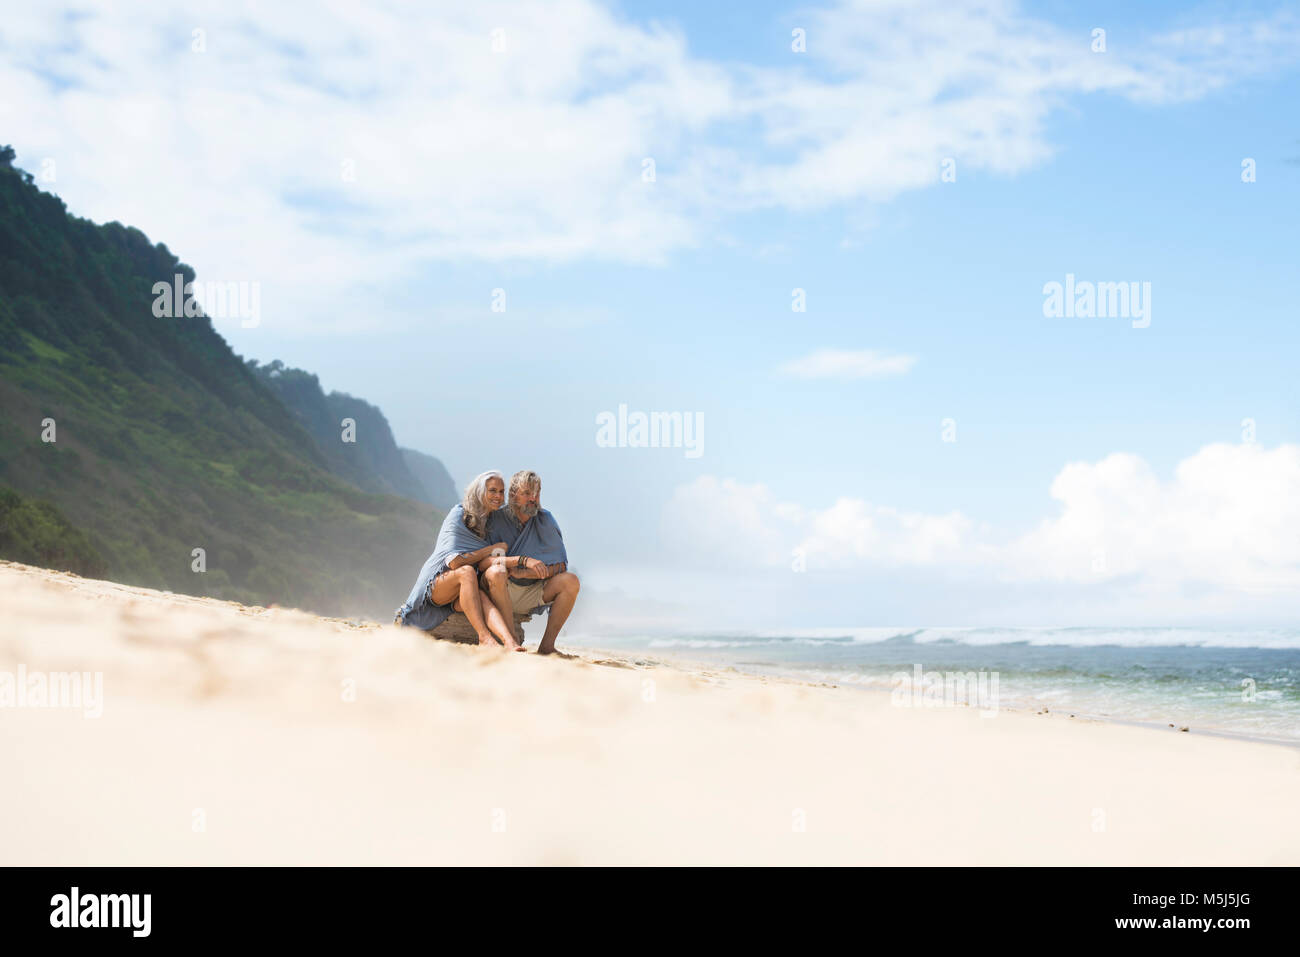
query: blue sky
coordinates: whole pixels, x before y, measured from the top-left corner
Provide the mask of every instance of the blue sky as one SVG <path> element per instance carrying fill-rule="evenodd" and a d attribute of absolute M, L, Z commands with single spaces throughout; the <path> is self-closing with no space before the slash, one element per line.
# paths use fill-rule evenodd
<path fill-rule="evenodd" d="M 484 468 L 536 468 L 589 584 L 690 608 L 689 619 L 725 625 L 1280 623 L 1295 620 L 1300 458 L 1293 412 L 1300 152 L 1300 20 L 1283 5 L 953 4 L 748 5 L 743 17 L 706 5 L 571 3 L 546 16 L 506 2 L 455 12 L 313 20 L 224 5 L 180 7 L 159 24 L 146 4 L 69 22 L 38 12 L 0 28 L 0 75 L 15 94 L 0 107 L 0 124 L 29 170 L 54 157 L 58 176 L 45 184 L 81 215 L 136 224 L 211 279 L 249 279 L 263 284 L 262 323 L 215 322 L 242 355 L 300 366 L 384 409 L 400 442 L 440 456 L 460 483 Z M 1044 318 L 1043 286 L 1070 273 L 1082 280 L 1151 283 L 1151 326 L 1134 329 L 1127 318 Z M 595 416 L 618 407 L 703 415 L 704 451 L 596 447 Z M 901 375 L 795 378 L 781 367 L 820 350 L 912 358 Z M 806 29 L 807 53 L 790 52 L 795 27 Z M 957 181 L 939 182 L 939 164 L 953 157 Z M 1106 52 L 1090 50 L 1092 28 L 1106 29 Z M 806 290 L 807 312 L 791 312 L 793 288 Z M 1255 160 L 1257 181 L 1242 183 L 1242 159 Z M 506 50 L 490 52 L 492 29 L 505 30 Z M 640 179 L 645 156 L 656 160 L 655 183 Z M 506 290 L 505 313 L 490 310 L 495 288 Z M 350 158 L 355 181 L 335 172 Z"/>

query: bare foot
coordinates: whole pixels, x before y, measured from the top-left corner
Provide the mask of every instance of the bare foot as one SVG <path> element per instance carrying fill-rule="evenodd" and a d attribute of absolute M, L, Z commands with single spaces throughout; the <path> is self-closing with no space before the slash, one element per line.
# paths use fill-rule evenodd
<path fill-rule="evenodd" d="M 559 651 L 553 646 L 547 647 L 539 647 L 536 653 L 540 655 L 554 655 L 563 659 L 571 659 L 575 657 L 574 655 L 566 654 Z"/>
<path fill-rule="evenodd" d="M 495 636 L 489 633 L 485 633 L 478 636 L 478 641 L 480 646 L 499 649 L 500 645 Z"/>

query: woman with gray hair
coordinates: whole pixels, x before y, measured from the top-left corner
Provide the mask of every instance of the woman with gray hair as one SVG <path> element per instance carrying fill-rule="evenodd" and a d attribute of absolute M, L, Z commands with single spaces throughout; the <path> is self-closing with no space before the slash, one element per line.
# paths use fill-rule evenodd
<path fill-rule="evenodd" d="M 429 630 L 442 623 L 455 611 L 464 613 L 478 636 L 480 645 L 497 646 L 497 638 L 508 650 L 524 650 L 516 641 L 512 629 L 489 601 L 486 617 L 478 581 L 478 564 L 496 554 L 504 555 L 507 547 L 505 542 L 491 543 L 486 538 L 488 517 L 505 502 L 504 478 L 498 471 L 487 471 L 476 477 L 465 490 L 463 501 L 449 510 L 440 530 L 433 553 L 425 563 L 405 604 L 397 610 L 395 623 Z"/>

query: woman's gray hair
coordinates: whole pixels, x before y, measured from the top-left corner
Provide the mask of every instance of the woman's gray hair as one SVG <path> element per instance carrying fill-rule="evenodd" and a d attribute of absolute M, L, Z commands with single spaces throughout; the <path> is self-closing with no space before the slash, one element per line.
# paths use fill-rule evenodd
<path fill-rule="evenodd" d="M 465 489 L 462 504 L 465 514 L 465 525 L 479 537 L 486 537 L 486 522 L 491 510 L 487 506 L 485 499 L 486 482 L 494 477 L 502 480 L 504 486 L 504 477 L 498 470 L 488 470 L 475 477 Z"/>

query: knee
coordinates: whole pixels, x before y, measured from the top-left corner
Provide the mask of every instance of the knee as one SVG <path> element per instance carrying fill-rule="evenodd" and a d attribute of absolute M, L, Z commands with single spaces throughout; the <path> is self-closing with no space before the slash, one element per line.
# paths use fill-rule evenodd
<path fill-rule="evenodd" d="M 459 583 L 463 584 L 477 584 L 477 575 L 473 566 L 465 565 L 454 570 L 455 575 Z"/>
<path fill-rule="evenodd" d="M 580 581 L 577 575 L 571 572 L 564 572 L 562 575 L 562 588 L 567 591 L 576 596 L 580 589 Z"/>
<path fill-rule="evenodd" d="M 507 577 L 507 573 L 504 567 L 497 565 L 493 565 L 484 572 L 484 581 L 489 586 L 496 586 L 504 583 Z"/>

